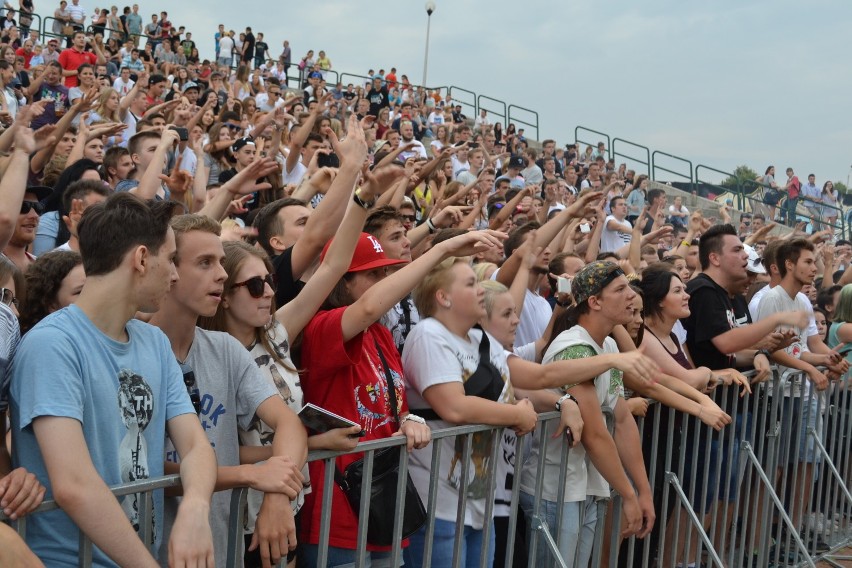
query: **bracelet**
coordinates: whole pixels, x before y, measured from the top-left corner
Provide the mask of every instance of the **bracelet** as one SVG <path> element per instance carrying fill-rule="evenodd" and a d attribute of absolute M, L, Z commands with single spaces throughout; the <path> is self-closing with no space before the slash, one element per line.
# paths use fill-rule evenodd
<path fill-rule="evenodd" d="M 767 359 L 770 360 L 770 352 L 766 349 L 759 349 L 755 355 L 755 356 L 759 355 L 763 354 L 762 355 L 766 356 Z"/>
<path fill-rule="evenodd" d="M 434 233 L 438 230 L 436 226 L 434 224 L 431 218 L 427 218 L 425 223 L 430 233 Z"/>
<path fill-rule="evenodd" d="M 407 421 L 411 421 L 420 424 L 425 425 L 426 423 L 425 419 L 417 415 L 415 415 L 410 413 L 403 417 L 400 423 L 401 428 Z"/>
<path fill-rule="evenodd" d="M 556 402 L 555 407 L 557 411 L 561 411 L 562 404 L 567 400 L 571 400 L 575 402 L 575 404 L 577 403 L 576 399 L 570 394 L 566 393 Z"/>
<path fill-rule="evenodd" d="M 372 208 L 376 201 L 376 199 L 369 201 L 365 201 L 360 197 L 359 192 L 361 190 L 356 190 L 353 194 L 353 201 L 359 206 L 366 210 L 368 210 Z"/>

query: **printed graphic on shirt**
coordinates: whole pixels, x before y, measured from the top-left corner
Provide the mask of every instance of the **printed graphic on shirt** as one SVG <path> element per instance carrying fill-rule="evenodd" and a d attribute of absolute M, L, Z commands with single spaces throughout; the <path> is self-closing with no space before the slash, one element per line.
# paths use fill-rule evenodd
<path fill-rule="evenodd" d="M 488 473 L 492 466 L 492 457 L 494 444 L 498 439 L 493 431 L 474 433 L 471 437 L 471 465 L 469 469 L 468 488 L 467 493 L 469 498 L 476 499 L 484 499 L 487 495 Z M 457 436 L 455 440 L 453 457 L 451 461 L 448 476 L 448 482 L 457 489 L 461 484 L 462 464 L 464 453 L 464 445 L 466 436 Z M 511 387 L 504 389 L 501 399 L 512 400 Z M 472 375 L 465 366 L 462 377 L 465 383 Z M 502 381 L 506 383 L 507 377 L 501 373 Z M 461 356 L 461 352 L 456 355 Z"/>
<path fill-rule="evenodd" d="M 384 371 L 373 358 L 369 357 L 370 366 L 376 379 L 373 383 L 357 385 L 354 390 L 354 396 L 360 424 L 367 433 L 394 421 L 387 388 L 387 382 Z M 404 388 L 401 375 L 395 369 L 390 369 L 396 394 L 397 405 L 401 405 L 404 398 Z"/>
<path fill-rule="evenodd" d="M 583 344 L 577 344 L 568 347 L 559 353 L 554 357 L 554 361 L 578 359 L 593 357 L 598 354 L 592 346 Z M 608 394 L 624 397 L 623 372 L 615 368 L 611 368 L 609 374 L 609 381 L 607 387 Z M 572 387 L 581 383 L 574 383 L 563 386 L 563 391 L 566 391 Z"/>
<path fill-rule="evenodd" d="M 144 378 L 127 369 L 122 369 L 119 373 L 118 405 L 127 431 L 119 446 L 119 464 L 122 482 L 130 482 L 149 478 L 150 474 L 148 466 L 147 445 L 143 433 L 150 422 L 154 412 L 152 391 Z M 138 496 L 134 494 L 123 497 L 121 505 L 136 532 L 140 532 Z M 152 529 L 154 520 L 151 514 Z M 152 540 L 155 531 L 151 530 Z"/>

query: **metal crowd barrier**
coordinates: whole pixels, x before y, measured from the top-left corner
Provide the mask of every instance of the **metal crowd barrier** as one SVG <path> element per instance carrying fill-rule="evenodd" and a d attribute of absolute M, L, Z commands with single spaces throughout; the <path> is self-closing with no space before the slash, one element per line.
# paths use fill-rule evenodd
<path fill-rule="evenodd" d="M 621 498 L 615 494 L 598 502 L 591 566 L 623 567 L 728 566 L 815 566 L 820 560 L 835 566 L 850 557 L 838 556 L 838 551 L 852 544 L 852 494 L 848 488 L 852 469 L 852 398 L 848 376 L 819 393 L 799 373 L 783 377 L 775 372 L 770 380 L 753 387 L 753 394 L 740 395 L 733 387 L 720 387 L 711 395 L 734 420 L 720 432 L 713 431 L 694 418 L 652 402 L 646 416 L 638 420 L 647 472 L 654 493 L 656 520 L 654 531 L 644 539 L 620 540 Z M 497 540 L 497 547 L 505 547 L 505 567 L 512 566 L 516 548 L 523 552 L 529 566 L 541 566 L 541 553 L 550 559 L 544 566 L 577 567 L 576 558 L 562 558 L 559 552 L 562 508 L 557 506 L 555 526 L 549 526 L 541 510 L 545 459 L 557 459 L 539 451 L 532 523 L 528 530 L 517 530 L 525 515 L 519 511 L 521 469 L 527 435 L 516 440 L 508 532 Z M 462 482 L 457 518 L 463 518 L 467 499 L 474 434 L 493 431 L 496 435 L 487 469 L 487 493 L 493 495 L 498 484 L 496 463 L 501 459 L 501 428 L 472 425 L 433 431 L 433 440 L 460 438 L 462 450 Z M 245 490 L 233 491 L 227 566 L 240 566 Z M 177 475 L 114 487 L 115 495 L 142 494 L 142 511 L 150 512 L 151 491 L 178 484 Z M 425 567 L 431 564 L 439 476 L 433 475 L 424 503 L 427 508 Z M 374 451 L 406 444 L 402 437 L 363 442 L 353 453 L 365 453 L 364 479 L 371 479 Z M 332 529 L 332 501 L 326 498 L 321 505 L 320 547 L 317 565 L 324 566 L 328 557 L 328 539 Z M 309 461 L 325 460 L 324 496 L 332 495 L 334 460 L 340 452 L 312 452 Z M 540 415 L 536 433 L 541 448 L 545 448 L 560 414 L 551 412 Z M 367 523 L 359 524 L 356 566 L 367 566 Z M 564 500 L 568 447 L 565 443 L 559 457 L 558 504 Z M 463 524 L 457 524 L 453 550 L 453 566 L 464 566 L 462 555 Z M 403 500 L 399 500 L 393 513 L 395 541 L 401 542 Z M 91 542 L 81 537 L 80 566 L 90 565 Z M 409 464 L 409 453 L 400 451 L 400 496 Z M 359 517 L 366 518 L 371 487 L 364 483 Z M 439 471 L 441 444 L 431 444 L 432 471 Z M 800 397 L 784 397 L 785 386 L 803 384 Z M 391 552 L 390 565 L 399 566 L 403 552 L 398 546 Z M 493 518 L 494 500 L 487 501 L 485 518 Z M 611 433 L 614 427 L 611 411 L 603 409 Z M 56 502 L 45 502 L 37 511 L 55 510 Z M 483 539 L 487 544 L 493 525 L 485 523 Z M 25 534 L 26 520 L 17 521 L 18 532 Z M 478 565 L 487 566 L 485 546 Z"/>

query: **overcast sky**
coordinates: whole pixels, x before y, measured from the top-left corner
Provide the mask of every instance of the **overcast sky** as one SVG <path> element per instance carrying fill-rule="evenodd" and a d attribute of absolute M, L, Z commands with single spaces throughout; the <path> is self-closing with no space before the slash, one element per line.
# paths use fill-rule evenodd
<path fill-rule="evenodd" d="M 428 81 L 429 85 L 454 85 L 539 112 L 542 137 L 554 138 L 561 144 L 574 141 L 574 127 L 581 125 L 727 171 L 744 162 L 761 173 L 771 163 L 781 172 L 790 165 L 801 178 L 814 172 L 820 185 L 826 178 L 846 182 L 852 163 L 852 129 L 850 125 L 852 89 L 849 58 L 852 53 L 852 3 L 848 0 L 716 0 L 709 2 L 674 0 L 614 0 L 598 2 L 475 0 L 435 0 L 437 7 L 432 17 Z M 171 22 L 191 30 L 203 56 L 213 56 L 213 35 L 219 22 L 239 32 L 248 25 L 264 34 L 277 57 L 283 39 L 289 39 L 295 59 L 310 49 L 327 51 L 336 70 L 365 74 L 369 68 L 396 68 L 416 83 L 422 82 L 426 21 L 425 2 L 418 0 L 316 0 L 309 2 L 258 0 L 217 0 L 150 3 L 139 3 L 146 20 L 154 10 L 169 9 Z M 588 135 L 580 139 L 596 143 L 598 136 Z M 88 9 L 96 4 L 90 0 L 81 0 Z M 38 12 L 45 1 L 35 0 Z"/>

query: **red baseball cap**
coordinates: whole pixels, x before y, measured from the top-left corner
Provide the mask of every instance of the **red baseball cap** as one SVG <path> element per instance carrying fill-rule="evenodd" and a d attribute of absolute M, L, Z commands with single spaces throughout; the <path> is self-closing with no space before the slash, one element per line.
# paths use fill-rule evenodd
<path fill-rule="evenodd" d="M 360 236 L 354 252 L 353 257 L 347 272 L 357 272 L 370 270 L 381 267 L 402 264 L 406 264 L 408 261 L 387 258 L 379 241 L 373 236 L 367 233 L 362 232 Z M 333 240 L 332 238 L 324 247 L 320 258 L 323 260 Z"/>

